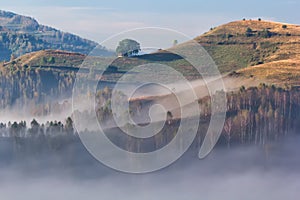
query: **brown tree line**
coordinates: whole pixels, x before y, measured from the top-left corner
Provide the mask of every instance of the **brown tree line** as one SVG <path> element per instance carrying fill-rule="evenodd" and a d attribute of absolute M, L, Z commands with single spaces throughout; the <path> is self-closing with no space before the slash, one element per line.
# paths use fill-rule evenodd
<path fill-rule="evenodd" d="M 300 106 L 300 87 L 295 87 L 283 89 L 273 86 L 269 86 L 262 84 L 258 87 L 253 87 L 246 89 L 242 86 L 239 92 L 232 92 L 227 95 L 227 116 L 223 131 L 223 136 L 228 146 L 232 143 L 265 145 L 269 141 L 277 140 L 290 133 L 297 133 L 300 129 L 299 122 L 300 116 L 299 112 Z"/>
<path fill-rule="evenodd" d="M 30 105 L 46 104 L 53 101 L 53 99 L 62 98 L 71 96 L 71 94 L 75 79 L 75 72 L 68 72 L 66 73 L 58 71 L 50 70 L 40 70 L 39 68 L 33 69 L 29 67 L 24 67 L 20 68 L 16 67 L 12 64 L 11 66 L 2 67 L 0 66 L 0 108 L 10 108 L 14 106 L 18 108 L 30 107 Z M 49 104 L 48 107 L 44 112 L 49 112 Z"/>
<path fill-rule="evenodd" d="M 241 87 L 239 91 L 226 93 L 227 103 L 227 107 L 226 118 L 219 144 L 223 144 L 229 147 L 234 144 L 252 144 L 264 146 L 270 142 L 282 139 L 286 135 L 299 132 L 300 128 L 300 87 L 295 87 L 283 88 L 261 84 L 257 87 L 251 87 L 249 88 Z M 152 138 L 144 139 L 139 139 L 124 135 L 118 133 L 121 131 L 117 128 L 107 131 L 113 141 L 124 149 L 136 152 L 146 152 L 161 148 L 172 140 L 175 136 L 181 120 L 169 119 L 169 123 L 166 123 L 164 128 Z M 201 117 L 199 126 L 198 135 L 194 143 L 196 147 L 200 146 L 205 136 L 211 114 L 211 100 L 218 105 L 219 101 L 218 95 L 224 92 L 218 92 L 213 98 L 207 97 L 199 100 L 199 104 L 201 112 Z M 97 114 L 100 121 L 108 121 L 112 116 L 110 105 L 111 90 L 107 89 L 98 93 L 99 107 Z M 151 101 L 142 100 L 131 104 L 130 111 L 133 117 L 144 109 L 151 105 Z"/>

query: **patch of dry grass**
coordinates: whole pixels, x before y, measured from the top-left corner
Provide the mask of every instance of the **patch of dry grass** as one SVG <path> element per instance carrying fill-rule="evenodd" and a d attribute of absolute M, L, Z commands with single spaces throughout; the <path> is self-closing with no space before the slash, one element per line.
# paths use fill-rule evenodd
<path fill-rule="evenodd" d="M 73 66 L 77 66 L 81 64 L 85 57 L 85 55 L 81 54 L 58 50 L 44 50 L 40 51 L 26 54 L 14 60 L 15 65 L 20 66 L 26 66 L 24 65 L 31 66 L 39 66 L 43 65 L 52 66 L 67 66 L 71 67 Z M 6 63 L 9 64 L 11 63 Z"/>
<path fill-rule="evenodd" d="M 291 84 L 294 85 L 300 85 L 300 60 L 296 60 L 288 59 L 289 60 L 284 60 L 276 61 L 265 64 L 255 66 L 240 70 L 237 72 L 241 75 L 245 77 L 254 77 L 259 79 L 262 81 L 266 81 L 279 85 Z"/>

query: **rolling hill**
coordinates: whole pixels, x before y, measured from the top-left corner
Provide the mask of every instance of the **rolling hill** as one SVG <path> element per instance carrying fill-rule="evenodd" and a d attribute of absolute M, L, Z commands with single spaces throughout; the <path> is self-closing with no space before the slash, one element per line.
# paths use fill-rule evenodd
<path fill-rule="evenodd" d="M 203 46 L 215 61 L 221 73 L 230 78 L 238 78 L 238 82 L 246 83 L 247 86 L 249 82 L 257 84 L 262 82 L 270 84 L 284 85 L 299 85 L 300 70 L 299 69 L 300 58 L 299 54 L 300 50 L 300 26 L 296 25 L 274 22 L 258 20 L 241 20 L 219 26 L 200 36 L 194 39 Z M 125 71 L 129 70 L 138 65 L 150 63 L 156 63 L 165 64 L 173 67 L 191 80 L 198 79 L 200 76 L 184 58 L 173 54 L 167 51 L 162 50 L 155 53 L 127 58 L 127 57 L 118 58 L 111 64 L 120 70 Z M 45 50 L 26 54 L 14 60 L 14 64 L 18 66 L 43 66 L 74 67 L 80 65 L 85 57 L 74 44 L 73 53 L 59 50 Z M 42 26 L 37 27 L 34 19 L 25 17 L 21 21 L 22 26 L 11 26 L 13 20 L 0 20 L 7 23 L 6 27 L 2 26 L 2 29 L 8 29 L 20 31 L 34 31 L 39 30 Z M 5 13 L 12 18 L 18 16 L 13 14 Z M 184 43 L 172 48 L 179 48 L 185 45 Z M 11 64 L 10 62 L 5 64 Z"/>
<path fill-rule="evenodd" d="M 232 73 L 231 75 L 247 78 L 253 78 L 257 79 L 261 82 L 265 82 L 275 84 L 299 84 L 299 78 L 300 68 L 299 64 L 300 42 L 300 26 L 296 25 L 265 21 L 257 20 L 243 20 L 229 23 L 213 29 L 203 35 L 195 38 L 209 53 L 212 56 L 222 73 Z"/>
<path fill-rule="evenodd" d="M 232 22 L 213 29 L 194 39 L 204 47 L 214 60 L 223 76 L 225 85 L 228 91 L 236 91 L 242 86 L 248 87 L 257 86 L 261 83 L 272 84 L 280 86 L 296 86 L 300 85 L 300 59 L 299 55 L 300 49 L 300 26 L 280 23 L 257 20 L 240 21 Z M 36 94 L 27 91 L 26 99 L 31 99 L 35 96 L 38 97 L 38 101 L 50 91 L 54 92 L 58 96 L 64 93 L 72 87 L 78 67 L 86 57 L 84 53 L 55 50 L 42 50 L 25 54 L 8 62 L 0 63 L 1 77 L 7 88 L 18 88 L 9 95 L 2 93 L 2 98 L 8 100 L 2 102 L 2 107 L 12 104 L 19 98 L 24 90 L 23 82 L 27 79 L 34 80 L 30 86 L 30 91 L 39 90 Z M 161 50 L 155 53 L 132 57 L 122 57 L 115 59 L 111 65 L 113 70 L 104 76 L 102 80 L 112 82 L 117 80 L 127 71 L 132 69 L 136 66 L 144 64 L 153 63 L 164 64 L 172 67 L 183 74 L 188 80 L 195 80 L 200 78 L 198 72 L 182 57 L 171 53 L 167 50 Z M 103 58 L 94 60 L 90 65 L 93 70 L 86 69 L 86 73 L 93 71 L 96 76 L 101 69 L 95 67 L 102 67 L 101 62 L 104 63 L 101 59 L 113 59 L 110 57 Z M 35 30 L 33 22 L 31 18 L 26 18 L 25 22 L 15 30 Z M 171 75 L 159 68 L 153 68 L 153 77 L 157 72 L 169 79 Z M 172 48 L 179 48 L 187 44 L 185 43 Z M 3 26 L 2 30 L 8 31 L 8 28 Z M 49 77 L 53 77 L 49 83 Z M 56 93 L 57 90 L 61 91 Z"/>

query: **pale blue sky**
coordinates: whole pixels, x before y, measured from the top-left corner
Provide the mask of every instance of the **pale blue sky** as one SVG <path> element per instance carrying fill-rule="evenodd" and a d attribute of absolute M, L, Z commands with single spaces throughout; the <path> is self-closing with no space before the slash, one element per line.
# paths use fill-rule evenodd
<path fill-rule="evenodd" d="M 300 15 L 298 11 L 300 7 L 300 0 L 251 0 L 247 1 L 235 0 L 229 0 L 225 1 L 217 0 L 153 0 L 149 1 L 141 0 L 111 0 L 107 1 L 99 0 L 38 0 L 11 0 L 0 2 L 0 9 L 9 10 L 14 12 L 31 16 L 37 19 L 40 23 L 52 26 L 59 29 L 77 34 L 84 37 L 100 42 L 112 35 L 125 30 L 136 28 L 153 26 L 174 29 L 184 33 L 192 37 L 199 35 L 206 31 L 211 27 L 219 25 L 227 22 L 244 18 L 256 18 L 260 17 L 264 19 L 285 22 L 289 23 L 300 24 Z"/>

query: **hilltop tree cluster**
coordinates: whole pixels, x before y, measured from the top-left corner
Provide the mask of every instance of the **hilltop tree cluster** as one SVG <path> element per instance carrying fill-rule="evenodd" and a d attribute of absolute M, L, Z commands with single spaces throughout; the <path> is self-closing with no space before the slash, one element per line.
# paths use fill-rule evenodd
<path fill-rule="evenodd" d="M 118 46 L 116 50 L 116 51 L 118 55 L 127 57 L 130 56 L 137 55 L 141 49 L 140 46 L 140 45 L 137 41 L 130 39 L 125 39 L 121 41 L 120 41 Z"/>

